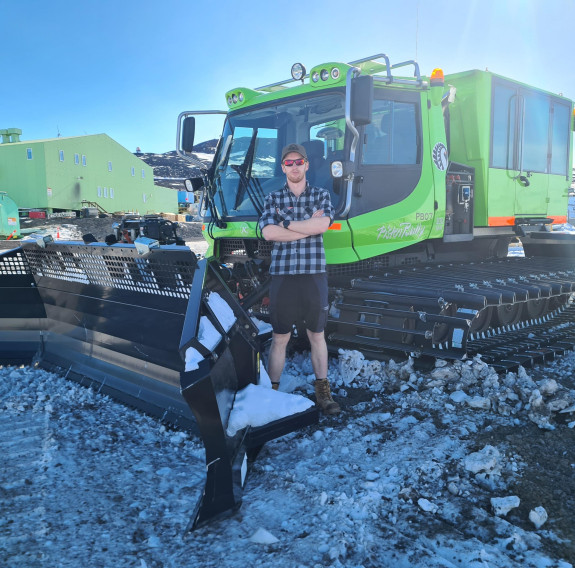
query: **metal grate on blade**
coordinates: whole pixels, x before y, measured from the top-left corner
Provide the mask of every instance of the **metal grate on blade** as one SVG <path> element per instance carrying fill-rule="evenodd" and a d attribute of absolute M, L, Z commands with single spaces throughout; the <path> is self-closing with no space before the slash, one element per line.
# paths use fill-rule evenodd
<path fill-rule="evenodd" d="M 37 277 L 44 277 L 90 285 L 94 285 L 150 294 L 183 298 L 188 299 L 196 265 L 195 258 L 191 257 L 189 261 L 183 260 L 172 260 L 168 257 L 162 260 L 154 256 L 146 258 L 125 254 L 98 254 L 93 251 L 88 252 L 64 250 L 37 249 L 27 249 L 26 254 L 32 274 Z"/>
<path fill-rule="evenodd" d="M 30 275 L 30 268 L 25 256 L 21 251 L 16 252 L 11 252 L 10 254 L 0 255 L 0 275 Z"/>

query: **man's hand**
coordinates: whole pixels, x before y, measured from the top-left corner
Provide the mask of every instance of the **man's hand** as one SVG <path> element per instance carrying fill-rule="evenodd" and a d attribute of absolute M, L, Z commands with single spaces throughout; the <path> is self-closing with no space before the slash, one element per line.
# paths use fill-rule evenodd
<path fill-rule="evenodd" d="M 288 242 L 299 240 L 308 237 L 309 235 L 302 233 L 294 232 L 291 228 L 291 223 L 289 228 L 284 228 L 283 226 L 270 224 L 263 227 L 262 234 L 265 240 L 269 241 Z"/>
<path fill-rule="evenodd" d="M 330 218 L 323 215 L 323 210 L 315 211 L 310 218 L 302 221 L 292 221 L 286 230 L 304 234 L 309 236 L 322 234 L 327 231 L 330 225 Z"/>
<path fill-rule="evenodd" d="M 322 234 L 327 231 L 330 225 L 330 218 L 324 216 L 324 210 L 322 209 L 314 212 L 309 219 L 301 221 L 291 221 L 287 229 L 280 225 L 266 225 L 261 232 L 265 240 L 272 241 L 288 242 L 298 240 L 314 235 Z"/>

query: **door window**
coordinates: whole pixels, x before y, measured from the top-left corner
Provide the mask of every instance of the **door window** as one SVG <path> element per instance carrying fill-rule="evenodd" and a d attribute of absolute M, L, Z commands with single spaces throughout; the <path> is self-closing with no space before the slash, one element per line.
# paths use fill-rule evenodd
<path fill-rule="evenodd" d="M 414 165 L 418 163 L 417 122 L 416 104 L 412 103 L 393 100 L 374 100 L 372 122 L 366 126 L 364 134 L 362 156 L 362 165 Z"/>

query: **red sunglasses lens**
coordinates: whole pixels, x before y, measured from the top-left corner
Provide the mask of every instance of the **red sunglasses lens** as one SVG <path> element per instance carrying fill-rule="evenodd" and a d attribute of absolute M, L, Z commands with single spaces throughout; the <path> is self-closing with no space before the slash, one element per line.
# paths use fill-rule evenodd
<path fill-rule="evenodd" d="M 296 166 L 300 166 L 304 165 L 305 161 L 303 158 L 302 159 L 298 159 L 292 160 L 294 159 L 288 159 L 284 161 L 284 165 L 288 167 L 290 167 L 294 165 L 295 164 Z"/>

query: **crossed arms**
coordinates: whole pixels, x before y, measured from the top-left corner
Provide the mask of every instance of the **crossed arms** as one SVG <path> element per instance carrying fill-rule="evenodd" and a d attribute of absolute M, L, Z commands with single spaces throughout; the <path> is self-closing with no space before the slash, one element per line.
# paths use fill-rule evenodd
<path fill-rule="evenodd" d="M 312 235 L 324 234 L 328 229 L 330 225 L 330 218 L 325 216 L 323 210 L 319 210 L 314 212 L 311 218 L 300 221 L 291 221 L 287 229 L 282 226 L 270 224 L 265 226 L 261 232 L 265 240 L 270 241 L 288 242 L 302 239 Z"/>

